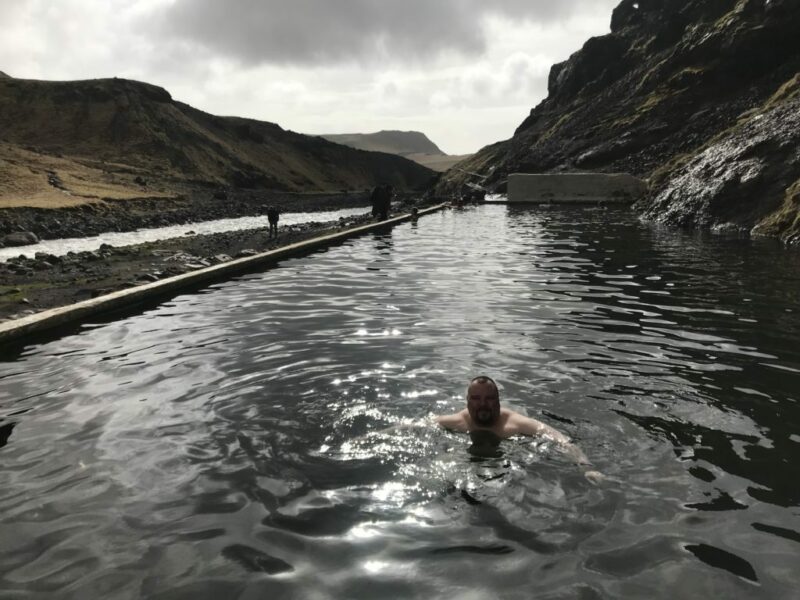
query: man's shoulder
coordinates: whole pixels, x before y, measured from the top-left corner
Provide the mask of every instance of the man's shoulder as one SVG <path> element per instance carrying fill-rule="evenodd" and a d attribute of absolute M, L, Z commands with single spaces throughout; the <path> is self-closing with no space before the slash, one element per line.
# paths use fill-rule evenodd
<path fill-rule="evenodd" d="M 503 417 L 505 421 L 509 423 L 513 423 L 526 422 L 531 420 L 530 418 L 518 412 L 505 408 L 501 408 L 501 417 Z"/>
<path fill-rule="evenodd" d="M 457 413 L 445 415 L 441 415 L 436 418 L 437 423 L 443 427 L 449 429 L 454 429 L 464 431 L 468 430 L 468 422 L 466 417 L 467 411 L 464 410 Z"/>
<path fill-rule="evenodd" d="M 520 433 L 528 435 L 536 435 L 543 432 L 544 426 L 540 421 L 506 408 L 504 426 L 509 433 L 516 434 Z"/>

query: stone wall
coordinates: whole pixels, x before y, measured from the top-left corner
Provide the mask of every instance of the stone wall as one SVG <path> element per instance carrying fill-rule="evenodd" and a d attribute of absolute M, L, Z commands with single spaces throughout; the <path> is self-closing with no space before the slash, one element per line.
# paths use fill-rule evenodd
<path fill-rule="evenodd" d="M 631 203 L 642 197 L 647 191 L 647 182 L 629 174 L 573 173 L 522 174 L 522 173 L 509 174 L 507 190 L 509 202 L 552 202 L 556 203 L 605 202 L 614 202 Z"/>

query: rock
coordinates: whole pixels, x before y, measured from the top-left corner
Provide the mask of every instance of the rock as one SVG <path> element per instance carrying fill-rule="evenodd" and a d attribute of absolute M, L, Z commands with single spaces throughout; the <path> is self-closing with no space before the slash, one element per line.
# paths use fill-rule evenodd
<path fill-rule="evenodd" d="M 232 257 L 226 254 L 218 254 L 213 257 L 214 261 L 218 263 L 227 262 L 233 259 L 232 258 Z"/>
<path fill-rule="evenodd" d="M 30 231 L 22 231 L 8 234 L 3 237 L 2 241 L 5 246 L 20 246 L 38 243 L 40 238 Z"/>
<path fill-rule="evenodd" d="M 258 252 L 252 249 L 243 249 L 237 253 L 236 257 L 239 258 L 245 257 L 254 256 L 258 254 Z"/>
<path fill-rule="evenodd" d="M 48 171 L 48 183 L 52 186 L 58 189 L 62 190 L 66 189 L 62 181 L 56 172 L 52 171 Z"/>
<path fill-rule="evenodd" d="M 22 290 L 19 288 L 10 288 L 2 292 L 0 292 L 0 296 L 5 295 L 10 295 L 14 294 L 21 293 Z"/>
<path fill-rule="evenodd" d="M 798 141 L 778 132 L 777 118 L 757 134 L 762 147 L 732 132 L 761 114 L 768 120 L 771 111 L 798 94 L 800 12 L 797 0 L 618 0 L 611 22 L 611 33 L 587 41 L 583 48 L 550 70 L 548 97 L 532 109 L 510 139 L 484 148 L 436 181 L 432 196 L 449 196 L 470 182 L 501 193 L 510 173 L 542 173 L 585 169 L 605 173 L 626 172 L 655 182 L 653 201 L 636 206 L 648 219 L 675 225 L 708 227 L 725 223 L 746 227 L 759 226 L 758 232 L 788 239 L 800 231 L 800 221 L 795 225 L 797 194 L 789 188 L 800 179 L 798 164 L 789 157 L 793 151 L 797 157 Z M 782 206 L 780 215 L 766 222 L 761 221 Z M 712 169 L 706 174 L 695 168 L 704 162 Z M 791 127 L 797 127 L 789 111 L 783 113 Z M 789 152 L 777 151 L 787 139 Z M 735 151 L 740 143 L 746 152 Z M 680 187 L 681 179 L 691 187 Z"/>
<path fill-rule="evenodd" d="M 753 228 L 755 234 L 780 236 L 791 231 L 791 224 L 800 214 L 800 208 L 782 206 L 789 189 L 800 177 L 800 98 L 798 94 L 753 115 L 671 172 L 669 176 L 655 187 L 650 201 L 645 205 L 644 216 L 654 221 L 681 226 L 708 227 L 719 233 L 732 233 Z M 772 223 L 779 211 L 789 212 L 783 229 Z M 800 92 L 800 75 L 796 84 Z"/>
<path fill-rule="evenodd" d="M 30 301 L 26 298 L 21 298 L 19 301 L 20 304 L 30 304 Z"/>
<path fill-rule="evenodd" d="M 196 235 L 196 232 L 192 230 L 190 230 L 183 234 L 187 236 Z"/>

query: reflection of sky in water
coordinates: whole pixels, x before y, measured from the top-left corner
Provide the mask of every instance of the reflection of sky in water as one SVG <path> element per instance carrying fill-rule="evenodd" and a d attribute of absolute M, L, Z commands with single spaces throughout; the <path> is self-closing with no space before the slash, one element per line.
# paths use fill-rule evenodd
<path fill-rule="evenodd" d="M 376 461 L 395 467 L 389 479 L 371 490 L 370 501 L 378 506 L 395 508 L 412 507 L 450 496 L 457 501 L 460 493 L 465 491 L 473 498 L 505 505 L 509 502 L 527 503 L 525 480 L 534 475 L 537 464 L 555 459 L 561 463 L 560 455 L 548 441 L 520 436 L 502 441 L 489 431 L 471 435 L 445 431 L 436 424 L 432 415 L 417 419 L 396 417 L 372 405 L 352 404 L 341 410 L 332 428 L 340 432 L 329 435 L 317 451 L 338 461 Z M 377 427 L 362 436 L 352 437 L 346 434 L 352 423 L 363 418 Z M 535 492 L 541 503 L 544 494 L 559 504 L 563 503 L 564 492 L 556 486 L 545 491 L 540 486 Z M 416 398 L 435 395 L 435 390 L 425 390 L 405 396 Z M 509 486 L 518 488 L 512 495 L 506 493 Z"/>
<path fill-rule="evenodd" d="M 796 545 L 785 533 L 800 531 L 790 507 L 797 503 L 792 464 L 798 366 L 797 265 L 787 252 L 753 256 L 747 246 L 727 246 L 706 261 L 707 246 L 650 232 L 625 213 L 489 206 L 439 213 L 305 257 L 283 261 L 277 268 L 216 285 L 108 323 L 94 323 L 53 342 L 35 342 L 0 365 L 0 427 L 11 436 L 0 450 L 0 552 L 8 594 L 39 596 L 67 587 L 77 597 L 91 597 L 109 581 L 134 597 L 163 595 L 344 598 L 540 596 L 691 597 L 697 590 L 712 589 L 721 597 L 751 597 L 752 585 L 733 562 L 712 565 L 683 547 L 700 543 L 746 561 L 771 597 L 793 597 Z M 502 441 L 499 447 L 436 427 L 432 418 L 463 408 L 466 380 L 480 372 L 498 377 L 503 404 L 546 421 L 573 437 L 610 480 L 595 488 L 566 457 L 541 440 L 522 437 Z M 464 568 L 479 559 L 486 569 Z"/>

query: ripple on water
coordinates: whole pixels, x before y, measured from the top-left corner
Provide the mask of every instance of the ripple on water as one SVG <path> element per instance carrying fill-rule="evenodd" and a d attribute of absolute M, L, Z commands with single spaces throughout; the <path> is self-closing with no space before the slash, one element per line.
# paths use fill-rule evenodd
<path fill-rule="evenodd" d="M 790 597 L 797 586 L 797 493 L 792 459 L 797 452 L 800 310 L 797 256 L 741 241 L 707 240 L 646 229 L 624 212 L 488 206 L 436 214 L 305 257 L 283 261 L 277 269 L 215 285 L 115 322 L 87 324 L 78 334 L 28 348 L 0 365 L 0 585 L 11 594 L 73 597 L 289 595 L 308 597 L 548 597 L 562 592 L 600 597 L 751 596 L 755 584 L 772 597 Z M 609 479 L 593 487 L 556 447 L 538 439 L 484 440 L 438 430 L 431 416 L 461 409 L 466 379 L 481 371 L 497 377 L 505 404 L 554 425 L 571 435 Z M 481 568 L 463 568 L 478 556 Z"/>

